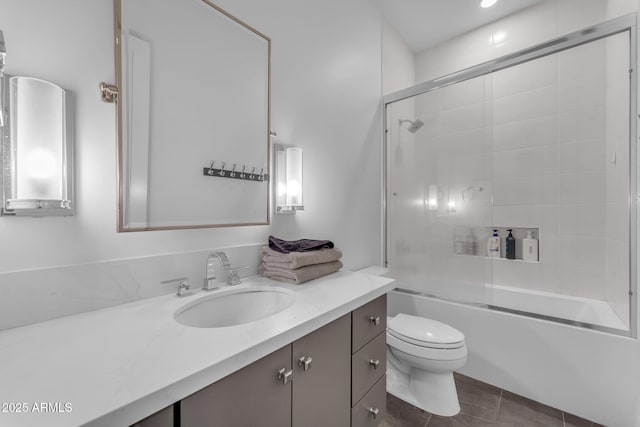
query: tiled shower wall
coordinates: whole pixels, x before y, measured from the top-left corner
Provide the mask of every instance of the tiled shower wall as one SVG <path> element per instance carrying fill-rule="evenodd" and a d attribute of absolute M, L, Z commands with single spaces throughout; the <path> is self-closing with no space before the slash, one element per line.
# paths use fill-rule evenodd
<path fill-rule="evenodd" d="M 623 34 L 416 97 L 415 116 L 426 122 L 423 129 L 412 135 L 399 128 L 396 147 L 391 147 L 393 200 L 395 207 L 406 206 L 394 219 L 395 241 L 390 247 L 401 270 L 419 272 L 463 282 L 491 283 L 609 301 L 623 321 L 628 321 L 629 245 L 628 196 L 629 192 L 628 79 L 628 43 Z M 547 0 L 519 13 L 416 55 L 416 82 L 426 81 L 489 60 L 637 9 L 637 2 L 587 0 Z M 477 254 L 483 255 L 490 226 L 537 228 L 540 232 L 540 263 L 488 262 L 481 257 L 451 256 L 455 234 L 474 234 Z M 428 212 L 420 201 L 428 197 L 428 184 L 437 183 L 441 199 L 438 213 Z M 441 204 L 454 200 L 456 212 L 447 212 Z M 394 105 L 393 116 L 408 106 Z"/>

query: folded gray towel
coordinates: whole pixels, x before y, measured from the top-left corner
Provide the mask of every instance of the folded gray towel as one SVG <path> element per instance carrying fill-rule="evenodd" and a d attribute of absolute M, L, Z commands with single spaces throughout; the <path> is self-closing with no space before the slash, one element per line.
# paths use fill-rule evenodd
<path fill-rule="evenodd" d="M 293 270 L 284 268 L 273 267 L 268 264 L 262 263 L 259 268 L 262 275 L 271 279 L 294 284 L 298 284 L 336 272 L 342 268 L 343 264 L 339 261 L 335 261 L 326 263 L 310 265 Z"/>
<path fill-rule="evenodd" d="M 326 263 L 339 260 L 342 256 L 342 251 L 338 248 L 324 249 L 307 252 L 292 252 L 285 254 L 276 251 L 266 246 L 262 248 L 262 260 L 266 263 L 275 267 L 290 269 L 295 269 L 310 265 Z"/>

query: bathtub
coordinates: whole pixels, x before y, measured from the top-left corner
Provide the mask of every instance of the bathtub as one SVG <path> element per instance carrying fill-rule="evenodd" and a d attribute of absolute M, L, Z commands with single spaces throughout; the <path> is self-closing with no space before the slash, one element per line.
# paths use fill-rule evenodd
<path fill-rule="evenodd" d="M 530 316 L 548 320 L 607 331 L 629 336 L 628 320 L 621 319 L 611 305 L 606 301 L 594 299 L 492 284 L 470 283 L 448 280 L 444 278 L 432 278 L 427 281 L 422 281 L 414 278 L 397 281 L 397 287 L 404 292 L 442 300 L 455 303 L 459 303 Z M 429 289 L 425 293 L 422 289 Z"/>
<path fill-rule="evenodd" d="M 469 353 L 467 364 L 461 369 L 461 373 L 578 416 L 612 427 L 633 427 L 636 399 L 640 393 L 640 346 L 636 339 L 577 326 L 582 323 L 605 323 L 610 327 L 620 326 L 620 321 L 612 310 L 596 301 L 521 290 L 502 286 L 484 287 L 485 303 L 472 304 L 449 301 L 402 289 L 404 286 L 416 288 L 397 279 L 397 289 L 388 294 L 388 312 L 391 317 L 400 312 L 431 318 L 449 324 L 464 333 Z M 572 316 L 575 323 L 561 323 L 551 320 L 561 314 L 564 318 Z M 536 317 L 520 315 L 520 311 L 536 311 L 543 312 Z M 454 292 L 451 296 L 460 296 L 463 292 Z M 511 308 L 497 307 L 497 303 Z"/>
<path fill-rule="evenodd" d="M 557 294 L 548 292 L 522 289 L 499 285 L 486 285 L 489 304 L 491 308 L 499 310 L 511 310 L 518 313 L 536 315 L 551 320 L 572 322 L 577 324 L 601 326 L 605 328 L 627 331 L 628 326 L 616 313 L 608 302 L 601 300 Z"/>

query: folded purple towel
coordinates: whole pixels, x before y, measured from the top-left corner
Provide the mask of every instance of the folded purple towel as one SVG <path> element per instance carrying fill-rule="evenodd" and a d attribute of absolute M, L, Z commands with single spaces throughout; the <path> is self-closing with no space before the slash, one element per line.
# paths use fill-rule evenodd
<path fill-rule="evenodd" d="M 321 240 L 303 239 L 292 241 L 288 241 L 277 238 L 273 236 L 269 236 L 269 247 L 275 251 L 282 253 L 299 252 L 313 251 L 328 248 L 333 248 L 334 246 L 333 242 L 326 240 Z"/>

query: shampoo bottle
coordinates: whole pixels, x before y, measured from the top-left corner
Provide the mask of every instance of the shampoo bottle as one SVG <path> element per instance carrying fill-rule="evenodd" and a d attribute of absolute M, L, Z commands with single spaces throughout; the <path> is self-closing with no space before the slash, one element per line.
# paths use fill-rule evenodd
<path fill-rule="evenodd" d="M 500 238 L 498 235 L 498 229 L 493 229 L 493 235 L 488 239 L 487 244 L 487 256 L 491 258 L 500 258 L 501 255 L 500 250 Z"/>
<path fill-rule="evenodd" d="M 532 231 L 528 231 L 526 238 L 523 239 L 522 256 L 523 260 L 530 261 L 538 261 L 538 240 L 532 236 Z"/>
<path fill-rule="evenodd" d="M 515 259 L 516 257 L 515 239 L 513 235 L 512 234 L 513 229 L 508 229 L 509 234 L 508 235 L 506 239 L 505 254 L 507 259 Z"/>

